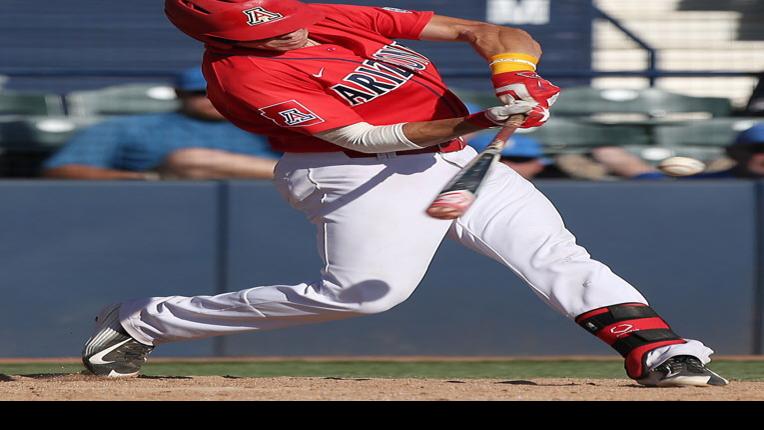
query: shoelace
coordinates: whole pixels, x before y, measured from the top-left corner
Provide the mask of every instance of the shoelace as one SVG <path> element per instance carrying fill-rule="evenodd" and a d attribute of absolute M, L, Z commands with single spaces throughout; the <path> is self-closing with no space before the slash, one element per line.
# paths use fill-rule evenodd
<path fill-rule="evenodd" d="M 686 363 L 689 370 L 695 373 L 703 373 L 704 371 L 704 366 L 697 358 L 691 357 L 686 360 Z"/>
<path fill-rule="evenodd" d="M 148 355 L 153 349 L 153 347 L 141 345 L 134 341 L 125 346 L 124 355 L 126 359 L 134 360 L 136 359 L 146 361 Z"/>
<path fill-rule="evenodd" d="M 694 373 L 703 373 L 704 369 L 703 365 L 698 359 L 694 357 L 689 356 L 687 357 L 675 357 L 667 361 L 665 365 L 665 370 L 669 373 L 675 373 L 685 367 L 690 371 Z"/>

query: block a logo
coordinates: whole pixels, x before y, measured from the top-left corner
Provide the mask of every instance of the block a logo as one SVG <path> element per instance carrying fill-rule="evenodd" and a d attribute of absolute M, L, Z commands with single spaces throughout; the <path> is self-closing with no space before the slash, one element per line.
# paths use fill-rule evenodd
<path fill-rule="evenodd" d="M 294 100 L 290 100 L 259 109 L 262 116 L 269 119 L 278 125 L 284 127 L 304 127 L 319 124 L 324 122 L 324 120 L 298 101 Z"/>
<path fill-rule="evenodd" d="M 312 120 L 317 118 L 315 114 L 302 112 L 298 108 L 295 108 L 284 111 L 278 112 L 284 119 L 284 121 L 287 125 L 292 126 L 298 125 Z"/>
<path fill-rule="evenodd" d="M 267 10 L 262 7 L 256 7 L 250 9 L 244 10 L 243 13 L 247 16 L 248 20 L 247 25 L 253 26 L 275 21 L 285 18 L 282 14 L 276 12 L 272 12 Z"/>

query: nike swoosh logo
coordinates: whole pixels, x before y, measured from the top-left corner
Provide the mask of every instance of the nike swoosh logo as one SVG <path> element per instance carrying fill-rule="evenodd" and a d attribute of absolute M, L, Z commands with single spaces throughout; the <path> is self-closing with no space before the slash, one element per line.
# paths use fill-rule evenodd
<path fill-rule="evenodd" d="M 318 73 L 311 75 L 317 78 L 321 78 L 322 77 L 324 72 L 324 68 L 322 67 Z"/>
<path fill-rule="evenodd" d="M 115 361 L 105 361 L 103 360 L 105 356 L 114 350 L 132 340 L 128 338 L 123 341 L 116 344 L 90 357 L 88 361 L 93 364 L 109 364 Z"/>

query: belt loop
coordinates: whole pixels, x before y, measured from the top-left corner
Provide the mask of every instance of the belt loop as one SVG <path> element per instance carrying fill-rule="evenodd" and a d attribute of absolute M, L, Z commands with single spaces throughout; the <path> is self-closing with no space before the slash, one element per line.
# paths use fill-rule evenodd
<path fill-rule="evenodd" d="M 377 153 L 376 156 L 379 160 L 385 160 L 394 158 L 397 156 L 396 152 L 391 152 L 387 153 Z"/>

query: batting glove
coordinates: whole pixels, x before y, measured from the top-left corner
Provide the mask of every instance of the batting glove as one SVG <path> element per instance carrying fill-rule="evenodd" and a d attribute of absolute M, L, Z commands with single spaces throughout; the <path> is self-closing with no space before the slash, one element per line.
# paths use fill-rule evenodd
<path fill-rule="evenodd" d="M 493 107 L 483 111 L 484 117 L 496 125 L 501 126 L 505 125 L 505 123 L 512 115 L 523 114 L 527 115 L 534 114 L 538 106 L 536 102 L 520 100 L 511 100 L 508 104 L 501 106 Z"/>
<path fill-rule="evenodd" d="M 492 74 L 492 80 L 496 95 L 503 103 L 507 104 L 512 100 L 518 100 L 533 101 L 537 103 L 537 107 L 533 111 L 528 113 L 526 120 L 522 126 L 524 128 L 536 127 L 542 125 L 549 117 L 549 109 L 557 99 L 560 89 L 549 81 L 542 78 L 535 72 L 538 61 L 536 57 L 524 53 L 510 52 L 492 56 L 490 65 Z"/>
<path fill-rule="evenodd" d="M 542 125 L 549 117 L 549 107 L 554 104 L 559 94 L 560 89 L 534 72 L 524 71 L 518 72 L 507 72 L 498 74 L 492 76 L 492 80 L 497 96 L 502 102 L 507 103 L 514 100 L 534 101 L 537 105 L 529 114 L 522 126 L 524 128 L 537 127 Z"/>

